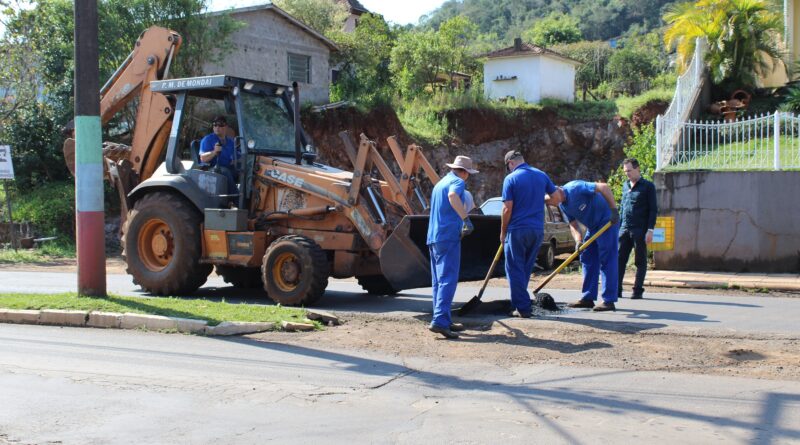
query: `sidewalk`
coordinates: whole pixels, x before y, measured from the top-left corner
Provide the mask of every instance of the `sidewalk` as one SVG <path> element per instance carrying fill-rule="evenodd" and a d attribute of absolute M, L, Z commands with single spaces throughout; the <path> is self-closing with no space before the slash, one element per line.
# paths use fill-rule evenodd
<path fill-rule="evenodd" d="M 655 270 L 648 270 L 644 286 L 687 288 L 721 288 L 766 289 L 774 291 L 800 292 L 800 274 L 768 274 L 746 273 L 698 272 Z M 628 270 L 623 283 L 632 286 L 635 273 L 633 270 Z"/>

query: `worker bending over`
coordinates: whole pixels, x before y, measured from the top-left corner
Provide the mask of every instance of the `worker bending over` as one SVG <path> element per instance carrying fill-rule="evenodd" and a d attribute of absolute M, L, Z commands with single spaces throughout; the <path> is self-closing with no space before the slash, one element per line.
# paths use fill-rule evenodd
<path fill-rule="evenodd" d="M 575 308 L 591 308 L 595 311 L 614 311 L 618 295 L 618 229 L 619 215 L 613 193 L 607 184 L 575 180 L 557 188 L 546 200 L 549 205 L 559 205 L 569 221 L 572 234 L 576 242 L 576 250 L 580 249 L 582 243 L 579 222 L 588 228 L 583 241 L 588 239 L 610 221 L 613 225 L 600 236 L 579 255 L 583 271 L 582 299 L 567 306 Z M 594 302 L 598 295 L 598 274 L 601 278 L 603 303 L 595 306 Z"/>

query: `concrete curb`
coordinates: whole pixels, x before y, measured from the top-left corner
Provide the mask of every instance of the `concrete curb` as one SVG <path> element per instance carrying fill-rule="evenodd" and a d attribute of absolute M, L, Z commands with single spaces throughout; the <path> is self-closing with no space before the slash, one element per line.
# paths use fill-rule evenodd
<path fill-rule="evenodd" d="M 214 336 L 228 336 L 249 334 L 268 331 L 276 329 L 276 323 L 268 322 L 243 322 L 229 321 L 223 322 L 216 326 L 208 326 L 208 321 L 204 320 L 131 313 L 93 312 L 65 310 L 17 310 L 0 308 L 0 323 L 25 324 L 34 324 L 56 326 L 87 327 L 113 329 L 141 329 L 157 331 L 174 331 L 191 334 Z M 299 330 L 315 330 L 314 324 L 306 325 L 302 323 L 283 322 L 281 329 L 287 332 L 293 332 Z"/>
<path fill-rule="evenodd" d="M 800 284 L 778 283 L 774 283 L 754 281 L 706 281 L 684 280 L 669 281 L 667 280 L 645 280 L 644 286 L 681 288 L 696 289 L 729 289 L 733 288 L 750 289 L 767 289 L 773 291 L 800 292 Z M 625 284 L 633 285 L 633 281 L 625 280 Z"/>

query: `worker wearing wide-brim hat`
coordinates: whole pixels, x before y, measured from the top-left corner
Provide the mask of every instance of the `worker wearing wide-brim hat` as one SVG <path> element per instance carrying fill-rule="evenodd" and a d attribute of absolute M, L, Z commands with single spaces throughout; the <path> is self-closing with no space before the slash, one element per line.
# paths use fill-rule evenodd
<path fill-rule="evenodd" d="M 457 156 L 453 162 L 446 164 L 451 170 L 433 188 L 431 200 L 430 219 L 427 236 L 427 243 L 429 247 L 431 264 L 433 316 L 429 329 L 433 332 L 441 334 L 447 338 L 457 338 L 458 334 L 453 331 L 463 330 L 463 325 L 451 323 L 451 306 L 458 282 L 461 252 L 461 238 L 470 234 L 474 228 L 468 217 L 465 205 L 465 182 L 471 174 L 480 173 L 473 166 L 472 160 L 465 156 Z"/>
<path fill-rule="evenodd" d="M 510 289 L 512 305 L 514 309 L 512 315 L 528 319 L 532 314 L 532 304 L 527 289 L 544 234 L 544 202 L 546 193 L 553 193 L 555 186 L 546 173 L 527 164 L 521 152 L 514 150 L 505 153 L 504 160 L 505 167 L 509 173 L 504 179 L 502 192 L 503 206 L 501 217 L 501 226 L 500 241 L 503 245 L 505 256 L 505 269 Z"/>

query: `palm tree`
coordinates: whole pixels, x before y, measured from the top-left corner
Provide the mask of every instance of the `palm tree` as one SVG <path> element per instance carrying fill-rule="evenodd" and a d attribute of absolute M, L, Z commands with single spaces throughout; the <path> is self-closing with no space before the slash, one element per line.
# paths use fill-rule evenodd
<path fill-rule="evenodd" d="M 666 45 L 677 50 L 679 67 L 684 68 L 693 54 L 696 37 L 703 37 L 707 39 L 708 45 L 706 60 L 710 68 L 712 80 L 715 84 L 729 83 L 742 87 L 753 87 L 761 74 L 768 74 L 779 67 L 785 70 L 786 66 L 782 61 L 783 53 L 780 42 L 780 33 L 783 27 L 781 15 L 773 9 L 772 3 L 767 0 L 700 0 L 694 3 L 685 3 L 673 5 L 663 17 L 669 25 L 664 37 Z"/>

